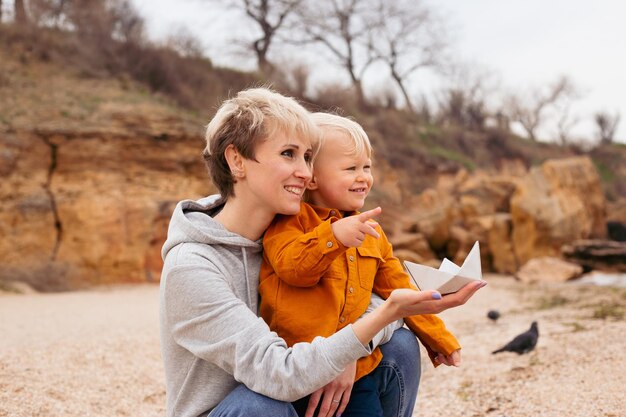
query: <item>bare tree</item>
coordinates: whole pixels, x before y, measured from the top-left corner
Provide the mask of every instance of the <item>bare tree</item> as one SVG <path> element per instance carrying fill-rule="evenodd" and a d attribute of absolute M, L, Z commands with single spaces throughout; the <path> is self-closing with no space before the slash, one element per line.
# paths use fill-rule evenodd
<path fill-rule="evenodd" d="M 607 112 L 602 111 L 595 114 L 594 118 L 598 129 L 598 134 L 601 144 L 608 144 L 613 142 L 621 116 L 619 113 L 615 113 L 615 115 L 612 115 Z"/>
<path fill-rule="evenodd" d="M 289 78 L 292 84 L 292 89 L 298 97 L 305 97 L 308 88 L 308 84 L 310 75 L 310 67 L 303 63 L 297 63 L 291 67 L 290 71 Z"/>
<path fill-rule="evenodd" d="M 255 22 L 261 34 L 254 38 L 250 44 L 245 44 L 255 52 L 258 69 L 266 75 L 270 75 L 273 71 L 273 66 L 269 60 L 268 55 L 273 42 L 277 39 L 277 34 L 284 28 L 288 18 L 293 14 L 296 9 L 304 0 L 225 0 L 224 3 L 234 7 L 243 11 L 248 18 Z"/>
<path fill-rule="evenodd" d="M 16 24 L 20 25 L 21 26 L 29 24 L 29 20 L 26 11 L 24 0 L 15 0 L 14 2 L 15 20 Z"/>
<path fill-rule="evenodd" d="M 373 88 L 373 92 L 372 97 L 374 103 L 382 107 L 389 109 L 396 109 L 398 106 L 398 98 L 397 88 L 394 81 L 390 79 L 380 82 Z"/>
<path fill-rule="evenodd" d="M 38 26 L 46 26 L 50 27 L 72 29 L 71 25 L 67 19 L 67 9 L 71 4 L 72 0 L 29 0 L 28 4 L 32 19 Z"/>
<path fill-rule="evenodd" d="M 544 91 L 536 89 L 532 91 L 528 99 L 524 101 L 518 96 L 509 96 L 508 107 L 510 114 L 511 120 L 519 123 L 532 141 L 537 141 L 537 136 L 538 130 L 545 122 L 545 117 L 548 109 L 555 107 L 560 102 L 574 99 L 577 95 L 577 90 L 573 83 L 565 76 L 561 76 Z"/>
<path fill-rule="evenodd" d="M 339 64 L 347 73 L 355 90 L 360 103 L 366 103 L 362 85 L 363 74 L 376 59 L 373 47 L 373 26 L 378 23 L 372 1 L 364 0 L 320 0 L 315 2 L 309 2 L 298 11 L 299 22 L 297 26 L 301 31 L 299 38 L 294 40 L 298 43 L 318 43 L 322 45 L 338 60 Z"/>
<path fill-rule="evenodd" d="M 116 0 L 108 2 L 109 6 L 108 12 L 111 16 L 112 26 L 112 31 L 111 35 L 116 39 L 125 42 L 131 42 L 138 43 L 142 42 L 144 33 L 144 20 L 139 14 L 130 0 Z"/>
<path fill-rule="evenodd" d="M 404 98 L 407 108 L 414 113 L 414 107 L 407 89 L 407 83 L 411 74 L 422 68 L 436 66 L 442 59 L 447 44 L 445 31 L 433 13 L 419 0 L 378 0 L 376 7 L 379 21 L 372 29 L 375 33 L 373 44 L 376 53 L 376 57 L 388 66 L 392 78 L 397 84 Z"/>
<path fill-rule="evenodd" d="M 489 97 L 497 88 L 498 83 L 491 72 L 478 64 L 466 62 L 457 62 L 448 65 L 444 72 L 448 85 L 444 88 L 439 101 L 439 116 L 442 121 L 447 121 L 460 126 L 465 126 L 471 129 L 478 130 L 483 129 L 489 114 L 486 103 Z"/>
<path fill-rule="evenodd" d="M 557 129 L 558 137 L 560 141 L 561 145 L 567 145 L 571 140 L 571 132 L 575 125 L 577 125 L 580 120 L 580 118 L 571 115 L 571 103 L 568 103 L 558 112 L 560 115 L 557 122 Z"/>
<path fill-rule="evenodd" d="M 184 26 L 179 26 L 172 32 L 168 36 L 165 43 L 167 47 L 175 51 L 182 56 L 194 58 L 199 58 L 203 56 L 203 47 L 201 42 Z"/>

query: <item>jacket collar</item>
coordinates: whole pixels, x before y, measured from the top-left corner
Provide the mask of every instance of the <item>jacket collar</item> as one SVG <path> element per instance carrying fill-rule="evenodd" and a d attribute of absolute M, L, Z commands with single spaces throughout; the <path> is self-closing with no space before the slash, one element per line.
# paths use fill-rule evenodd
<path fill-rule="evenodd" d="M 337 209 L 331 208 L 321 207 L 309 204 L 314 210 L 319 217 L 323 220 L 327 220 L 334 217 L 334 218 L 339 219 L 360 213 L 357 211 L 343 212 Z"/>

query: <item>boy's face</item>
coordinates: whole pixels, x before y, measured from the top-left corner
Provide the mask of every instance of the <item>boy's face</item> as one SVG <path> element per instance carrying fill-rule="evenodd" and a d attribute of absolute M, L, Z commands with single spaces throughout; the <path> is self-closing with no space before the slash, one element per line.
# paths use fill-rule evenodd
<path fill-rule="evenodd" d="M 314 180 L 307 186 L 311 191 L 311 203 L 317 206 L 337 209 L 343 211 L 354 211 L 362 208 L 373 184 L 373 178 L 371 170 L 371 160 L 365 151 L 355 155 L 352 142 L 346 134 L 338 132 L 329 132 L 314 163 L 313 174 Z"/>

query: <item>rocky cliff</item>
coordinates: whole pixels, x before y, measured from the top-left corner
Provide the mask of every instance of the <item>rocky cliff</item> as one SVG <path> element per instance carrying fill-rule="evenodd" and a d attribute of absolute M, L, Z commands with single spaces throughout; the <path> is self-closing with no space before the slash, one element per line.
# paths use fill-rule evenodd
<path fill-rule="evenodd" d="M 117 109 L 108 115 L 106 123 L 83 125 L 78 129 L 62 126 L 39 127 L 30 131 L 16 130 L 0 132 L 0 154 L 2 158 L 0 192 L 0 262 L 2 278 L 27 281 L 36 287 L 53 289 L 74 288 L 83 284 L 136 281 L 158 281 L 160 272 L 160 251 L 173 205 L 179 198 L 203 196 L 211 191 L 200 156 L 202 141 L 196 129 L 184 124 L 182 120 L 154 109 L 141 114 L 129 109 Z"/>
<path fill-rule="evenodd" d="M 16 56 L 10 50 L 0 49 L 0 281 L 24 281 L 41 290 L 61 290 L 102 283 L 159 281 L 161 265 L 160 249 L 166 235 L 168 219 L 176 201 L 185 198 L 198 198 L 214 191 L 201 158 L 204 125 L 209 120 L 211 108 L 201 115 L 180 109 L 161 96 L 147 92 L 144 86 L 124 78 L 89 77 L 33 56 L 25 49 Z M 435 264 L 443 255 L 460 262 L 476 239 L 481 241 L 484 269 L 512 273 L 532 257 L 559 254 L 561 245 L 579 239 L 596 239 L 605 237 L 606 203 L 596 166 L 586 157 L 549 160 L 528 170 L 526 161 L 499 159 L 498 170 L 443 170 L 447 173 L 420 180 L 433 186 L 417 194 L 407 192 L 411 172 L 389 164 L 383 159 L 375 161 L 376 186 L 369 205 L 382 204 L 384 212 L 380 220 L 390 236 L 399 257 Z M 378 131 L 377 142 L 392 140 Z M 619 182 L 625 174 L 611 172 Z M 392 150 L 393 142 L 383 143 Z"/>

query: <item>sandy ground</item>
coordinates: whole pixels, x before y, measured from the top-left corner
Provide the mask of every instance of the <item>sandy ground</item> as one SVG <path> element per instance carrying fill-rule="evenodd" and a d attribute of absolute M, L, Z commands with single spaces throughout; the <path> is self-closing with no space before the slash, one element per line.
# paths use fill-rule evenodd
<path fill-rule="evenodd" d="M 423 373 L 415 416 L 613 416 L 626 416 L 626 323 L 623 315 L 626 302 L 626 289 L 564 284 L 526 286 L 506 277 L 488 276 L 489 285 L 478 293 L 467 305 L 441 314 L 464 346 L 462 368 L 433 367 L 423 359 Z M 154 286 L 131 286 L 58 294 L 0 294 L 0 416 L 163 416 L 165 396 L 158 338 L 158 288 Z M 511 353 L 493 355 L 489 353 L 529 326 L 532 320 L 539 321 L 540 339 L 535 351 L 521 356 Z M 503 315 L 497 323 L 490 322 L 485 315 L 488 308 L 497 308 Z"/>

